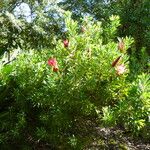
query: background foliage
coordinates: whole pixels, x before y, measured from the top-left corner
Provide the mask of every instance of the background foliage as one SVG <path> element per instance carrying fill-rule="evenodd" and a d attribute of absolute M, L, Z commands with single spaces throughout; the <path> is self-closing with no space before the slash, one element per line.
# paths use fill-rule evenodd
<path fill-rule="evenodd" d="M 12 51 L 10 50 L 19 48 L 24 50 L 25 49 L 33 49 L 31 48 L 39 49 L 53 46 L 51 41 L 54 35 L 55 34 L 59 35 L 62 27 L 63 26 L 62 21 L 62 19 L 58 16 L 60 15 L 59 10 L 57 7 L 56 3 L 47 1 L 39 1 L 41 2 L 35 1 L 8 1 L 10 2 L 4 0 L 4 1 L 0 2 L 2 3 L 1 7 L 2 7 L 0 14 L 0 23 L 1 27 L 0 32 L 1 36 L 0 45 L 0 54 L 2 54 L 6 51 Z M 18 8 L 21 8 L 24 7 L 24 11 L 29 11 L 27 16 L 26 17 L 25 13 L 19 11 Z"/>
<path fill-rule="evenodd" d="M 73 14 L 73 18 L 78 20 L 85 15 L 89 15 L 93 16 L 96 20 L 101 20 L 99 21 L 107 22 L 109 18 L 112 14 L 115 15 L 119 15 L 121 19 L 121 25 L 119 28 L 119 35 L 122 36 L 130 36 L 134 37 L 135 41 L 135 46 L 138 53 L 142 47 L 146 47 L 148 52 L 149 52 L 150 47 L 149 43 L 150 43 L 149 33 L 150 35 L 150 16 L 149 18 L 150 10 L 150 1 L 148 0 L 121 0 L 123 1 L 117 0 L 84 0 L 73 2 L 75 1 L 68 0 L 64 0 L 64 1 L 59 3 L 59 4 L 62 8 L 66 10 L 70 10 Z"/>

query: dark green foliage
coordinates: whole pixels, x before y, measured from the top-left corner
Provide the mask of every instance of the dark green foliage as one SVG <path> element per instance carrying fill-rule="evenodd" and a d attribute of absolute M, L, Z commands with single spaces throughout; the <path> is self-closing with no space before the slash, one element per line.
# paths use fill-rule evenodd
<path fill-rule="evenodd" d="M 120 16 L 121 20 L 122 27 L 120 29 L 120 34 L 123 35 L 130 35 L 135 38 L 136 53 L 137 51 L 136 55 L 140 58 L 140 54 L 139 54 L 142 47 L 146 47 L 148 52 L 150 48 L 149 42 L 150 43 L 149 39 L 150 25 L 150 16 L 149 18 L 150 10 L 150 1 L 148 0 L 127 0 L 129 1 L 116 2 L 116 4 L 112 4 L 117 6 L 114 6 L 114 10 L 117 10 L 118 13 L 116 13 Z"/>

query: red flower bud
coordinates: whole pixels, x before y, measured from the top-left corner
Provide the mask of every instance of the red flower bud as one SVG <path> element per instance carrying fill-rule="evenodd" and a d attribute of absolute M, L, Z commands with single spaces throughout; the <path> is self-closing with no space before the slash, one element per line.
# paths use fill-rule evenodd
<path fill-rule="evenodd" d="M 117 66 L 116 65 L 119 61 L 121 57 L 120 55 L 118 58 L 113 61 L 112 66 L 113 67 Z"/>
<path fill-rule="evenodd" d="M 67 39 L 63 41 L 65 49 L 66 48 L 69 46 L 69 41 Z"/>
<path fill-rule="evenodd" d="M 58 67 L 54 67 L 53 70 L 55 72 L 56 72 L 60 69 Z"/>

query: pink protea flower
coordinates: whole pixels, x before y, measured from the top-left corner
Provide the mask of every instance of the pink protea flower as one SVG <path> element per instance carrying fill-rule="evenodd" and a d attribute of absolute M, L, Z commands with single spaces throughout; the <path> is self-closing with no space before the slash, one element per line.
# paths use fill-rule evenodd
<path fill-rule="evenodd" d="M 57 63 L 56 58 L 50 58 L 48 61 L 48 65 L 52 66 L 53 67 L 57 66 Z"/>
<path fill-rule="evenodd" d="M 48 61 L 48 65 L 52 66 L 53 67 L 53 71 L 56 72 L 59 70 L 56 58 L 50 58 Z"/>
<path fill-rule="evenodd" d="M 69 39 L 68 41 L 67 39 L 63 41 L 65 49 L 66 48 L 69 46 Z"/>
<path fill-rule="evenodd" d="M 121 75 L 122 74 L 126 71 L 126 67 L 122 64 L 121 65 L 117 65 L 115 68 L 117 75 Z"/>

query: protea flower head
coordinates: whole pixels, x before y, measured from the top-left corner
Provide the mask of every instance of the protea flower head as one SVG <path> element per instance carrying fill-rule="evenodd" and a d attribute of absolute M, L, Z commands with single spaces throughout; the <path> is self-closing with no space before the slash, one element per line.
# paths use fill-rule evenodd
<path fill-rule="evenodd" d="M 122 52 L 124 52 L 125 48 L 125 44 L 123 40 L 124 39 L 118 38 L 118 42 L 119 40 L 118 45 L 118 49 Z"/>
<path fill-rule="evenodd" d="M 86 30 L 86 29 L 83 25 L 81 28 L 81 32 L 85 32 Z"/>
<path fill-rule="evenodd" d="M 57 63 L 56 58 L 50 58 L 48 61 L 48 65 L 52 66 L 53 67 L 57 66 Z"/>
<path fill-rule="evenodd" d="M 122 64 L 118 65 L 115 67 L 115 68 L 117 75 L 121 75 L 122 74 L 126 71 L 126 67 Z"/>
<path fill-rule="evenodd" d="M 50 58 L 48 61 L 48 66 L 49 64 L 52 68 L 53 66 L 53 71 L 56 72 L 59 70 L 58 65 L 56 58 Z"/>
<path fill-rule="evenodd" d="M 62 42 L 64 43 L 64 47 L 67 48 L 69 45 L 69 40 L 66 39 Z"/>

